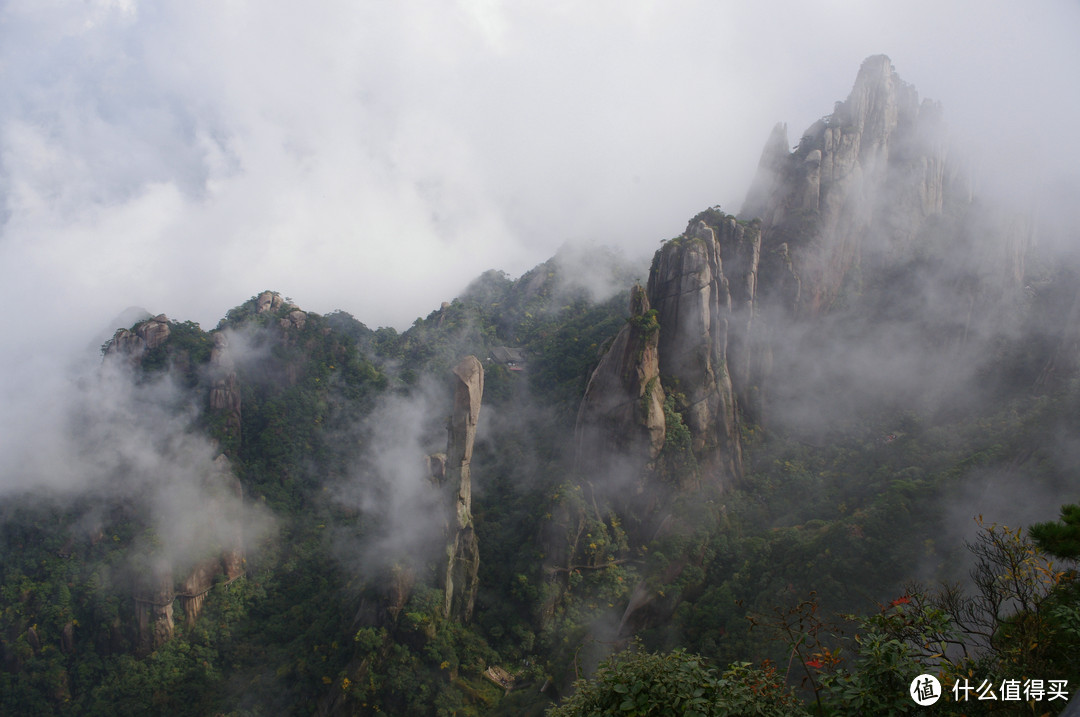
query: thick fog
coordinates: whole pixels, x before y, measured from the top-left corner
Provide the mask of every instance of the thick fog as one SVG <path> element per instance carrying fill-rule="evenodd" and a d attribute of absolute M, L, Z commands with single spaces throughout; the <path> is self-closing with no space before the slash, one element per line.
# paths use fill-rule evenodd
<path fill-rule="evenodd" d="M 847 95 L 860 62 L 870 54 L 888 53 L 902 77 L 942 104 L 955 141 L 976 156 L 980 190 L 1011 201 L 1038 205 L 1048 225 L 1058 220 L 1042 189 L 1067 196 L 1078 178 L 1080 94 L 1069 72 L 1080 65 L 1080 8 L 1064 0 L 1020 8 L 1005 2 L 891 3 L 778 2 L 739 5 L 698 2 L 504 3 L 480 0 L 422 6 L 357 3 L 58 1 L 13 0 L 0 6 L 0 290 L 5 361 L 0 376 L 0 488 L 67 483 L 21 462 L 28 447 L 58 445 L 69 439 L 73 371 L 84 371 L 126 307 L 139 306 L 211 328 L 226 310 L 265 288 L 280 290 L 306 309 L 323 312 L 341 307 L 371 326 L 406 327 L 491 267 L 517 276 L 570 241 L 610 243 L 632 254 L 648 253 L 706 205 L 737 211 L 750 185 L 762 145 L 775 121 L 787 121 L 793 137 Z"/>

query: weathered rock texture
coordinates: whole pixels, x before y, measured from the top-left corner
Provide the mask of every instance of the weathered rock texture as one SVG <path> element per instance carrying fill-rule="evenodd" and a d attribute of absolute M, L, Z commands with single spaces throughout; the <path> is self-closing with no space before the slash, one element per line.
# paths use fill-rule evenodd
<path fill-rule="evenodd" d="M 185 612 L 186 625 L 191 626 L 200 614 L 207 594 L 221 578 L 226 584 L 245 574 L 245 556 L 242 524 L 243 487 L 233 472 L 226 456 L 222 454 L 215 459 L 213 473 L 206 482 L 205 491 L 210 498 L 204 515 L 220 539 L 220 545 L 216 545 L 214 554 L 198 562 L 184 581 L 178 586 L 177 595 Z"/>
<path fill-rule="evenodd" d="M 444 484 L 446 477 L 446 463 L 447 457 L 445 453 L 438 453 L 427 455 L 425 459 L 426 471 L 426 475 L 434 486 L 441 486 Z"/>
<path fill-rule="evenodd" d="M 756 227 L 737 223 L 734 218 L 708 212 L 692 221 L 684 235 L 666 244 L 655 256 L 648 286 L 650 302 L 656 307 L 660 330 L 658 349 L 660 374 L 667 390 L 676 393 L 676 409 L 681 413 L 692 437 L 692 446 L 703 480 L 727 488 L 740 480 L 742 470 L 735 394 L 732 379 L 732 365 L 745 373 L 749 333 L 753 320 L 753 307 L 760 250 L 759 234 Z"/>
<path fill-rule="evenodd" d="M 273 312 L 278 310 L 285 304 L 285 300 L 279 293 L 271 291 L 264 291 L 256 298 L 256 314 L 262 314 L 268 312 Z"/>
<path fill-rule="evenodd" d="M 601 478 L 605 467 L 615 464 L 644 478 L 650 461 L 658 457 L 666 441 L 664 399 L 670 396 L 690 432 L 701 483 L 726 490 L 741 481 L 742 465 L 736 387 L 748 386 L 751 378 L 752 333 L 760 258 L 760 234 L 756 224 L 743 224 L 717 210 L 709 210 L 692 219 L 685 234 L 665 244 L 654 258 L 646 293 L 636 287 L 632 293 L 631 317 L 593 371 L 579 412 L 577 426 L 577 469 L 588 479 Z M 683 489 L 696 487 L 686 482 Z"/>
<path fill-rule="evenodd" d="M 165 343 L 170 335 L 169 319 L 163 313 L 136 325 L 132 330 L 119 328 L 110 341 L 105 351 L 106 356 L 115 355 L 124 356 L 134 362 L 138 361 L 147 350 L 153 349 Z"/>
<path fill-rule="evenodd" d="M 610 469 L 627 459 L 629 465 L 638 469 L 648 461 L 656 458 L 663 446 L 665 437 L 664 402 L 665 397 L 661 381 L 657 347 L 659 326 L 644 289 L 637 285 L 631 290 L 630 303 L 631 318 L 618 334 L 590 378 L 577 416 L 576 433 L 576 463 L 579 471 L 589 474 Z"/>
<path fill-rule="evenodd" d="M 950 384 L 948 360 L 957 366 L 978 359 L 978 340 L 1000 332 L 1002 315 L 1022 290 L 1025 261 L 1034 239 L 1031 221 L 997 206 L 989 206 L 973 194 L 964 164 L 949 153 L 940 105 L 919 98 L 914 88 L 900 80 L 887 56 L 872 56 L 863 63 L 848 99 L 804 132 L 794 150 L 789 151 L 786 126 L 776 126 L 763 151 L 758 174 L 740 215 L 761 221 L 761 243 L 747 364 L 731 369 L 739 407 L 756 422 L 765 422 L 772 400 L 785 401 L 785 416 L 812 415 L 812 406 L 791 410 L 805 396 L 830 394 L 843 389 L 844 379 L 832 370 L 836 357 L 830 354 L 830 331 L 862 336 L 865 345 L 883 348 L 860 364 L 864 381 L 858 389 L 872 392 L 892 381 L 886 373 L 872 370 L 896 359 L 896 351 L 908 351 L 923 380 L 906 400 L 932 400 L 937 385 Z M 807 374 L 820 377 L 816 387 L 806 383 Z M 948 357 L 934 365 L 929 356 Z M 859 393 L 848 384 L 845 395 Z M 900 346 L 896 337 L 911 337 Z"/>
<path fill-rule="evenodd" d="M 307 315 L 303 310 L 295 309 L 279 321 L 282 328 L 287 329 L 292 329 L 301 330 L 305 327 L 307 319 Z"/>
<path fill-rule="evenodd" d="M 442 580 L 445 598 L 444 611 L 447 617 L 464 622 L 471 619 L 478 585 L 477 578 L 479 563 L 477 539 L 473 527 L 471 509 L 471 461 L 483 391 L 484 375 L 482 364 L 475 356 L 468 356 L 453 369 L 454 402 L 448 430 L 448 439 L 445 463 L 445 484 L 454 503 L 449 521 L 446 551 L 446 564 Z"/>
<path fill-rule="evenodd" d="M 962 164 L 948 155 L 940 106 L 920 100 L 914 88 L 900 80 L 887 56 L 875 56 L 864 61 L 848 99 L 805 131 L 795 149 L 789 151 L 786 125 L 777 125 L 767 143 L 739 222 L 714 208 L 694 217 L 683 236 L 667 243 L 655 256 L 646 294 L 592 376 L 578 416 L 578 470 L 596 476 L 605 455 L 620 455 L 644 474 L 667 440 L 657 421 L 655 398 L 676 397 L 675 407 L 688 427 L 702 482 L 727 488 L 742 477 L 739 421 L 766 422 L 770 401 L 797 397 L 808 373 L 818 377 L 814 395 L 829 395 L 842 387 L 844 377 L 831 375 L 829 333 L 845 325 L 880 342 L 906 333 L 929 345 L 961 346 L 976 331 L 993 332 L 998 301 L 1019 290 L 1032 233 L 1030 224 L 976 204 Z M 634 324 L 639 321 L 650 306 L 660 327 L 654 344 L 646 341 Z M 886 364 L 886 355 L 868 358 L 867 365 Z M 889 380 L 868 370 L 865 381 Z M 658 370 L 660 391 L 649 392 Z M 809 361 L 823 362 L 816 370 L 806 371 Z M 948 367 L 927 367 L 944 375 Z"/>
<path fill-rule="evenodd" d="M 941 215 L 947 200 L 965 200 L 969 193 L 960 172 L 949 166 L 939 105 L 929 101 L 920 102 L 915 89 L 901 80 L 886 56 L 873 56 L 863 63 L 850 96 L 835 111 L 807 128 L 794 151 L 788 152 L 786 126 L 778 125 L 766 145 L 757 176 L 740 215 L 763 220 L 765 235 L 772 244 L 788 243 L 803 288 L 797 307 L 812 316 L 830 308 L 840 295 L 850 272 L 867 256 L 893 256 L 908 249 L 929 216 Z"/>

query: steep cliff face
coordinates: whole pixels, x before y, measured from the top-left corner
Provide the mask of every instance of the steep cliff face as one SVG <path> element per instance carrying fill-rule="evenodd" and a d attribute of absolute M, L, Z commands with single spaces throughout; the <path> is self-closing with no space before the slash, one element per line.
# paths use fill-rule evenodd
<path fill-rule="evenodd" d="M 656 309 L 660 328 L 658 347 L 660 373 L 667 392 L 676 394 L 676 405 L 692 435 L 692 446 L 704 482 L 729 488 L 741 479 L 742 464 L 737 421 L 737 410 L 732 368 L 746 381 L 760 250 L 759 234 L 756 227 L 742 224 L 713 210 L 692 221 L 684 235 L 666 244 L 655 256 L 648 284 L 649 301 Z"/>
<path fill-rule="evenodd" d="M 659 456 L 666 442 L 665 401 L 670 399 L 688 429 L 700 483 L 726 490 L 741 481 L 742 462 L 738 423 L 738 393 L 743 390 L 749 394 L 755 360 L 755 306 L 762 249 L 757 223 L 743 224 L 714 208 L 694 217 L 683 235 L 665 244 L 654 257 L 646 292 L 637 287 L 631 293 L 631 317 L 593 371 L 579 410 L 576 431 L 578 473 L 610 481 L 612 465 L 640 480 L 645 478 L 649 462 Z M 697 487 L 688 476 L 681 476 L 683 490 Z"/>
<path fill-rule="evenodd" d="M 941 387 L 948 386 L 959 395 L 956 366 L 985 361 L 984 342 L 1015 329 L 1003 327 L 1014 316 L 1023 292 L 1026 260 L 1033 245 L 1034 226 L 1029 217 L 974 194 L 965 164 L 949 151 L 942 110 L 936 103 L 920 100 L 914 88 L 900 80 L 887 56 L 875 56 L 864 61 L 848 98 L 804 132 L 794 150 L 788 150 L 787 127 L 778 124 L 766 144 L 757 175 L 740 216 L 761 219 L 760 257 L 746 380 L 733 368 L 734 388 L 744 415 L 761 424 L 783 419 L 811 431 L 823 401 L 837 406 L 837 415 L 850 414 L 852 408 L 839 408 L 834 398 L 885 396 L 899 374 L 882 367 L 903 365 L 918 376 L 900 392 L 906 405 L 928 405 L 942 400 Z M 863 360 L 848 364 L 856 371 L 839 371 L 841 345 L 857 348 Z"/>
<path fill-rule="evenodd" d="M 203 521 L 206 534 L 215 536 L 207 546 L 211 554 L 195 561 L 178 561 L 168 556 L 175 552 L 169 544 L 160 546 L 161 552 L 150 556 L 152 567 L 140 573 L 135 590 L 137 645 L 143 654 L 156 649 L 172 637 L 174 630 L 174 604 L 178 600 L 184 612 L 185 625 L 190 628 L 201 614 L 207 594 L 221 579 L 227 584 L 245 573 L 245 552 L 243 538 L 243 489 L 227 458 L 220 454 L 202 481 L 203 494 L 208 498 L 201 514 L 190 519 Z"/>
<path fill-rule="evenodd" d="M 220 537 L 220 544 L 215 546 L 216 553 L 196 563 L 187 576 L 177 587 L 176 596 L 180 601 L 185 613 L 185 624 L 190 627 L 201 613 L 206 596 L 220 578 L 226 584 L 245 574 L 245 552 L 243 534 L 243 489 L 226 456 L 222 454 L 215 459 L 213 469 L 205 484 L 205 493 L 211 498 L 205 509 L 205 517 Z"/>
<path fill-rule="evenodd" d="M 948 162 L 940 107 L 931 101 L 920 102 L 916 90 L 899 78 L 887 56 L 874 56 L 864 61 L 848 99 L 838 104 L 834 113 L 813 124 L 803 134 L 795 150 L 787 152 L 786 126 L 778 125 L 766 145 L 757 176 L 740 215 L 761 218 L 770 244 L 788 244 L 802 287 L 797 309 L 814 316 L 834 305 L 852 271 L 864 261 L 896 256 L 909 248 L 929 217 L 940 215 L 949 202 L 964 202 L 969 195 L 960 172 Z"/>
<path fill-rule="evenodd" d="M 664 406 L 665 394 L 661 385 L 658 350 L 659 326 L 644 289 L 638 285 L 631 290 L 630 303 L 631 317 L 617 335 L 590 378 L 577 417 L 575 463 L 579 472 L 589 474 L 610 468 L 621 460 L 634 472 L 640 471 L 648 461 L 656 458 L 664 444 L 665 434 Z"/>
<path fill-rule="evenodd" d="M 594 535 L 605 520 L 595 496 L 600 493 L 626 527 L 631 542 L 644 542 L 679 531 L 679 521 L 668 511 L 672 494 L 704 490 L 713 493 L 732 489 L 742 482 L 741 412 L 739 395 L 753 395 L 754 367 L 762 363 L 757 336 L 762 330 L 755 308 L 762 260 L 761 234 L 758 223 L 742 223 L 715 208 L 693 217 L 683 235 L 667 242 L 654 256 L 646 293 L 637 287 L 632 293 L 631 316 L 592 374 L 577 417 L 577 471 L 590 487 L 593 523 L 579 485 L 555 506 L 542 537 L 545 548 L 545 576 L 556 588 L 541 609 L 544 616 L 554 615 L 558 594 L 569 587 L 569 573 L 595 567 L 583 546 L 589 542 L 585 526 L 591 524 Z M 663 586 L 675 580 L 691 561 L 680 557 L 657 580 L 642 580 L 635 588 L 618 628 L 622 636 L 670 615 L 654 606 Z M 786 263 L 776 252 L 766 262 L 778 278 L 777 297 L 799 286 L 783 283 Z M 612 478 L 612 465 L 619 464 L 636 479 L 632 492 L 625 481 Z"/>
<path fill-rule="evenodd" d="M 453 501 L 448 529 L 445 570 L 442 579 L 444 594 L 444 611 L 447 617 L 467 623 L 472 616 L 478 584 L 477 577 L 479 565 L 478 544 L 472 521 L 471 506 L 471 461 L 483 391 L 484 375 L 482 364 L 475 356 L 468 356 L 453 369 L 454 403 L 448 430 L 448 439 L 445 463 L 445 484 Z"/>
<path fill-rule="evenodd" d="M 175 627 L 173 615 L 173 605 L 175 597 L 173 574 L 167 565 L 158 565 L 141 575 L 140 583 L 136 589 L 135 600 L 137 643 L 137 652 L 145 656 L 172 638 Z"/>
<path fill-rule="evenodd" d="M 214 343 L 210 359 L 210 374 L 213 382 L 209 395 L 209 410 L 222 416 L 224 424 L 223 428 L 224 438 L 227 445 L 239 445 L 241 437 L 242 413 L 241 394 L 235 364 L 230 350 L 227 332 L 218 331 L 213 334 Z"/>

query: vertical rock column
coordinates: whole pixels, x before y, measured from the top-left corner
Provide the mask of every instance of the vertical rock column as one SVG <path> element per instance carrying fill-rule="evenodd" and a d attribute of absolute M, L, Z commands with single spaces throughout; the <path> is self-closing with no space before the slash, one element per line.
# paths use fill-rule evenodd
<path fill-rule="evenodd" d="M 484 373 L 480 362 L 475 356 L 468 356 L 453 369 L 454 400 L 453 411 L 450 421 L 445 469 L 446 484 L 454 501 L 449 522 L 446 552 L 447 560 L 443 578 L 444 598 L 444 612 L 448 618 L 466 622 L 470 619 L 474 608 L 479 563 L 477 538 L 473 529 L 471 510 L 471 481 L 470 466 L 478 417 L 482 399 Z"/>
<path fill-rule="evenodd" d="M 659 325 L 643 288 L 635 285 L 630 294 L 631 318 L 618 334 L 590 377 L 577 417 L 575 466 L 577 471 L 590 477 L 622 468 L 638 479 L 649 461 L 657 457 L 665 442 L 664 391 L 660 384 L 657 346 Z M 627 487 L 627 481 L 618 481 L 622 491 Z"/>
<path fill-rule="evenodd" d="M 660 373 L 666 390 L 675 392 L 678 398 L 677 405 L 692 436 L 692 448 L 702 470 L 703 481 L 727 488 L 737 484 L 742 476 L 741 453 L 734 392 L 728 365 L 728 331 L 733 305 L 728 278 L 724 275 L 720 249 L 713 228 L 699 220 L 682 237 L 665 245 L 655 258 L 648 285 L 649 302 L 657 311 L 660 328 L 658 348 Z M 741 234 L 744 228 L 730 219 L 731 231 Z M 748 267 L 746 280 L 752 288 L 752 269 Z M 758 254 L 750 251 L 751 265 Z"/>

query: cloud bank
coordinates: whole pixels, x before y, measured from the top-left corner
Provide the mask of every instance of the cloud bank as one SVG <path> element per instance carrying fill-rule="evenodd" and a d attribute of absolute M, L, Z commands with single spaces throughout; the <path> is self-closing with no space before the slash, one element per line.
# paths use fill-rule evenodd
<path fill-rule="evenodd" d="M 110 318 L 131 305 L 212 326 L 225 310 L 266 287 L 280 290 L 308 310 L 345 309 L 369 325 L 407 326 L 491 267 L 516 275 L 549 257 L 568 239 L 607 243 L 638 253 L 681 231 L 688 216 L 713 203 L 735 211 L 744 197 L 772 123 L 787 120 L 794 135 L 846 95 L 862 58 L 884 52 L 923 95 L 941 100 L 958 140 L 986 151 L 987 181 L 1017 195 L 1045 185 L 1078 186 L 1080 95 L 1068 72 L 1080 64 L 1080 8 L 1064 0 L 1022 8 L 1004 2 L 906 3 L 779 2 L 738 5 L 697 2 L 506 3 L 490 0 L 418 5 L 344 1 L 320 3 L 103 0 L 12 0 L 0 6 L 0 299 L 3 303 L 4 366 L 0 374 L 0 425 L 19 427 L 0 441 L 9 457 L 27 430 L 47 437 L 67 412 L 69 367 L 91 363 Z"/>

